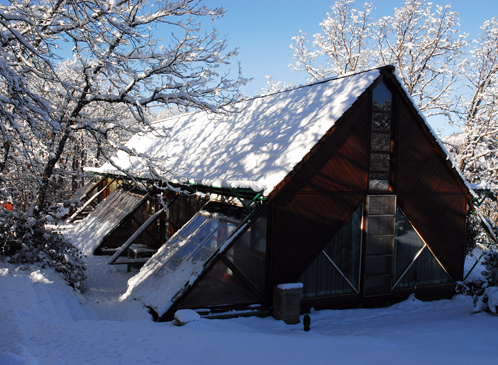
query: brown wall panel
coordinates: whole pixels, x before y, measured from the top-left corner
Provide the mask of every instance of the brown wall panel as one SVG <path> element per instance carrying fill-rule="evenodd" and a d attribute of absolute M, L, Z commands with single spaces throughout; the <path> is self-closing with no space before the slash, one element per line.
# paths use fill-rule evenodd
<path fill-rule="evenodd" d="M 321 144 L 309 157 L 281 190 L 287 192 L 319 192 L 342 191 L 364 191 L 367 187 L 368 155 L 368 131 L 370 118 L 369 109 L 369 98 L 365 97 L 357 101 L 346 118 L 340 120 L 334 128 L 334 132 L 325 137 Z"/>
<path fill-rule="evenodd" d="M 398 204 L 412 224 L 415 227 L 441 263 L 454 280 L 463 280 L 465 233 L 466 197 L 464 194 L 456 195 L 413 195 L 398 195 Z"/>
<path fill-rule="evenodd" d="M 273 234 L 274 239 L 273 252 L 273 272 L 274 284 L 285 283 L 296 279 L 341 226 L 349 217 L 364 198 L 364 194 L 343 194 L 333 195 L 313 194 L 291 195 L 279 194 L 274 201 Z"/>
<path fill-rule="evenodd" d="M 454 176 L 454 172 L 451 172 L 434 147 L 428 136 L 423 131 L 418 121 L 403 101 L 400 101 L 398 111 L 398 132 L 396 144 L 397 148 L 397 162 L 395 179 L 396 183 L 396 193 L 415 192 L 451 192 L 460 193 L 462 191 Z"/>

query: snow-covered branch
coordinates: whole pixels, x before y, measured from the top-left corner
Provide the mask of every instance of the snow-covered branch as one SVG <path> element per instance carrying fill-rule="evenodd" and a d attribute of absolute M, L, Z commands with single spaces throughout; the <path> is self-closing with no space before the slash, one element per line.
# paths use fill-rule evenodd
<path fill-rule="evenodd" d="M 73 1 L 61 0 L 11 1 L 9 5 L 0 5 L 0 72 L 0 130 L 4 151 L 0 167 L 13 170 L 15 163 L 38 167 L 30 171 L 39 188 L 33 205 L 35 212 L 43 209 L 55 171 L 76 167 L 80 169 L 89 159 L 105 159 L 121 147 L 130 135 L 155 130 L 148 117 L 157 106 L 163 105 L 179 112 L 190 110 L 205 110 L 216 112 L 240 99 L 239 87 L 249 81 L 241 76 L 240 69 L 233 77 L 229 72 L 230 63 L 238 51 L 226 51 L 226 39 L 218 37 L 216 31 L 202 33 L 200 19 L 204 17 L 218 18 L 224 14 L 224 8 L 207 8 L 201 0 L 164 0 L 151 3 L 144 0 L 119 1 L 107 0 Z M 73 57 L 63 62 L 57 56 L 60 47 L 66 50 L 71 49 Z M 159 31 L 170 39 L 166 42 L 157 36 Z M 12 149 L 13 144 L 22 148 Z"/>

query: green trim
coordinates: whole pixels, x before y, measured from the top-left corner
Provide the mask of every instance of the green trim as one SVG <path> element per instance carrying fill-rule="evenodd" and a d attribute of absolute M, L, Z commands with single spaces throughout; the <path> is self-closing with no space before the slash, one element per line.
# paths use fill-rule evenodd
<path fill-rule="evenodd" d="M 246 210 L 248 210 L 249 214 L 252 215 L 260 209 L 262 205 L 258 203 L 258 200 L 261 196 L 263 192 L 263 190 L 262 190 L 255 195 L 249 204 L 248 206 L 244 201 L 237 193 L 233 188 L 230 188 L 230 190 L 237 199 L 239 200 Z M 251 208 L 253 203 L 255 203 L 256 207 L 253 211 Z"/>
<path fill-rule="evenodd" d="M 479 201 L 479 198 L 473 197 L 473 201 L 475 202 L 477 207 L 480 207 L 484 202 L 489 195 L 491 191 L 491 189 L 485 189 L 481 190 L 475 190 L 476 193 L 486 193 L 484 197 Z"/>
<path fill-rule="evenodd" d="M 235 197 L 238 199 L 250 199 L 254 202 L 262 202 L 268 200 L 263 195 L 263 190 L 259 191 L 255 191 L 247 188 L 228 188 L 218 187 L 186 182 L 182 183 L 177 183 L 169 181 L 164 181 L 168 184 L 174 187 L 184 187 L 188 189 L 194 194 L 198 192 L 205 193 L 209 193 L 222 195 Z M 101 173 L 91 172 L 93 174 L 101 176 L 108 176 L 123 180 L 133 181 L 133 179 L 125 175 L 106 173 Z M 161 181 L 156 181 L 146 178 L 134 177 L 135 180 L 151 183 L 157 183 Z"/>

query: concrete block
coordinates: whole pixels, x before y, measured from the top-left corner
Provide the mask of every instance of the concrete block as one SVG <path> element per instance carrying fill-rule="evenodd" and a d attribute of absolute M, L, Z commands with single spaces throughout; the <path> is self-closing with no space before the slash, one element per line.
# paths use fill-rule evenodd
<path fill-rule="evenodd" d="M 273 294 L 273 315 L 275 319 L 282 320 L 287 324 L 295 324 L 300 323 L 300 314 L 301 294 L 303 283 L 293 283 L 291 284 L 281 284 L 274 287 Z"/>

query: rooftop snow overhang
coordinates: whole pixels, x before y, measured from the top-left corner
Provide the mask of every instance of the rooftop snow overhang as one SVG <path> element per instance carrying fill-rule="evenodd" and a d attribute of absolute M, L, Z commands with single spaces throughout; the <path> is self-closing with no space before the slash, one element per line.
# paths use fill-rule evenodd
<path fill-rule="evenodd" d="M 86 168 L 84 170 L 103 177 L 107 177 L 132 181 L 134 180 L 167 188 L 171 191 L 184 195 L 197 194 L 201 195 L 206 194 L 215 194 L 243 199 L 256 200 L 263 201 L 267 199 L 263 194 L 263 190 L 257 191 L 247 188 L 242 188 L 210 186 L 196 183 L 185 182 L 153 180 L 149 178 L 137 177 L 133 177 L 120 172 L 113 172 L 113 173 L 101 171 L 97 168 Z"/>

